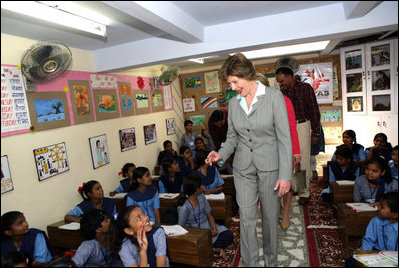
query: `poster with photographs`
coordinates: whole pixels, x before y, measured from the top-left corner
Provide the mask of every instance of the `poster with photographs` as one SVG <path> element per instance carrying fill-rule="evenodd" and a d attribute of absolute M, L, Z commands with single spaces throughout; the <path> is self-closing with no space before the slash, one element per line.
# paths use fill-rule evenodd
<path fill-rule="evenodd" d="M 106 134 L 102 134 L 104 135 L 101 135 L 89 138 L 89 142 L 90 146 L 93 165 L 94 169 L 98 168 L 107 164 L 111 162 L 110 161 L 108 149 L 107 145 Z"/>
<path fill-rule="evenodd" d="M 136 148 L 136 143 L 135 128 L 126 128 L 128 129 L 123 129 L 119 130 L 120 143 L 122 152 L 125 151 L 135 148 Z"/>
<path fill-rule="evenodd" d="M 143 127 L 144 129 L 145 144 L 147 145 L 148 144 L 153 143 L 157 141 L 156 130 L 155 124 L 150 124 L 152 125 L 147 125 Z"/>
<path fill-rule="evenodd" d="M 1 194 L 8 192 L 13 190 L 13 186 L 9 164 L 7 155 L 3 155 L 5 156 L 1 156 Z"/>
<path fill-rule="evenodd" d="M 39 181 L 41 181 L 69 170 L 69 162 L 67 157 L 66 146 L 64 142 L 36 149 L 33 150 L 36 165 Z"/>
<path fill-rule="evenodd" d="M 170 135 L 175 134 L 176 125 L 175 118 L 168 118 L 170 119 L 166 119 L 166 125 L 167 131 L 167 135 Z"/>

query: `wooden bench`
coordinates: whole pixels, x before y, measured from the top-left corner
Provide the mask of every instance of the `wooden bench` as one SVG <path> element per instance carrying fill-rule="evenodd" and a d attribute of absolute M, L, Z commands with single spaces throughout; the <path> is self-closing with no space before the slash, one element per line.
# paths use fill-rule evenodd
<path fill-rule="evenodd" d="M 367 212 L 357 212 L 348 207 L 344 203 L 338 204 L 337 221 L 337 227 L 342 237 L 345 248 L 349 248 L 348 247 L 349 236 L 353 236 L 360 237 L 364 236 L 368 225 L 370 221 L 373 217 L 377 216 L 378 212 L 377 211 Z"/>
<path fill-rule="evenodd" d="M 166 239 L 170 255 L 170 262 L 205 267 L 211 265 L 213 256 L 211 231 L 207 229 L 203 229 L 186 226 L 182 226 L 189 232 L 186 234 L 172 237 L 166 236 Z M 65 224 L 63 220 L 47 226 L 47 232 L 50 244 L 58 254 L 63 255 L 63 251 L 72 249 L 76 250 L 84 240 L 80 230 L 67 230 L 59 229 L 58 227 Z"/>
<path fill-rule="evenodd" d="M 332 199 L 333 203 L 337 205 L 340 203 L 352 203 L 353 201 L 353 197 L 354 185 L 340 185 L 336 182 L 332 182 L 329 184 L 332 195 Z"/>
<path fill-rule="evenodd" d="M 235 194 L 234 177 L 233 175 L 221 175 L 224 181 L 223 190 L 223 191 L 225 194 L 226 195 L 231 195 Z"/>

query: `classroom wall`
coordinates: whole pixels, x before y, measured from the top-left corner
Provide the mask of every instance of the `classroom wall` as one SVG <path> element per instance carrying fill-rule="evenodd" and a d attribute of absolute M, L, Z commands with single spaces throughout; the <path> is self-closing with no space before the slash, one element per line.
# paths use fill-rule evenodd
<path fill-rule="evenodd" d="M 64 215 L 82 200 L 77 190 L 82 183 L 91 179 L 98 180 L 102 185 L 106 196 L 118 186 L 120 179 L 117 174 L 126 162 L 132 162 L 139 166 L 146 166 L 153 172 L 158 154 L 163 148 L 162 143 L 167 139 L 172 141 L 176 150 L 181 132 L 176 131 L 177 135 L 167 135 L 165 119 L 174 117 L 179 129 L 183 131 L 183 116 L 177 106 L 181 107 L 180 88 L 179 81 L 175 80 L 172 88 L 174 106 L 176 110 L 126 117 L 70 126 L 51 130 L 14 135 L 1 138 L 1 155 L 7 155 L 8 157 L 14 190 L 1 195 L 1 214 L 13 210 L 17 210 L 23 212 L 30 226 L 45 230 L 47 225 L 63 219 Z M 44 146 L 55 144 L 61 142 L 65 142 L 70 167 L 68 171 L 39 182 L 33 155 L 33 150 Z M 19 65 L 22 53 L 37 41 L 1 34 L 1 64 Z M 110 163 L 97 169 L 93 168 L 88 138 L 106 133 L 110 160 Z M 73 63 L 69 70 L 95 72 L 95 62 L 91 52 L 71 48 L 73 59 Z M 135 127 L 137 148 L 121 152 L 119 141 L 119 129 Z M 116 74 L 148 76 L 156 76 L 160 74 L 162 65 L 157 65 L 143 68 L 127 70 Z M 143 126 L 156 123 L 157 142 L 145 145 L 144 140 Z"/>

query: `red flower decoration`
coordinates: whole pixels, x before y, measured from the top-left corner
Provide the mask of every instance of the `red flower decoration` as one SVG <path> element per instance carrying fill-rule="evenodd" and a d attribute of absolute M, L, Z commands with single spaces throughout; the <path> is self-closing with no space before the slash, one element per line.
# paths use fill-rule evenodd
<path fill-rule="evenodd" d="M 31 133 L 35 132 L 36 130 L 37 129 L 33 126 L 32 125 L 29 129 Z"/>
<path fill-rule="evenodd" d="M 144 79 L 140 76 L 138 76 L 137 81 L 138 86 L 141 90 L 142 89 L 144 88 Z"/>

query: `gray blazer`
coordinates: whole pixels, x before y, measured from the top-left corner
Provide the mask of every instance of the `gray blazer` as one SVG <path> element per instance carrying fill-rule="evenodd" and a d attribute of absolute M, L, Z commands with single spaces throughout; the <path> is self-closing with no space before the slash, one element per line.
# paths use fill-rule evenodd
<path fill-rule="evenodd" d="M 265 87 L 265 95 L 257 96 L 258 100 L 254 105 L 248 117 L 240 105 L 240 100 L 237 100 L 237 96 L 229 100 L 228 129 L 226 141 L 222 143 L 221 148 L 218 153 L 222 156 L 223 162 L 235 151 L 233 166 L 239 170 L 246 170 L 252 162 L 258 170 L 265 171 L 279 170 L 278 179 L 291 180 L 292 174 L 292 145 L 286 105 L 282 93 L 278 90 L 269 87 Z"/>

